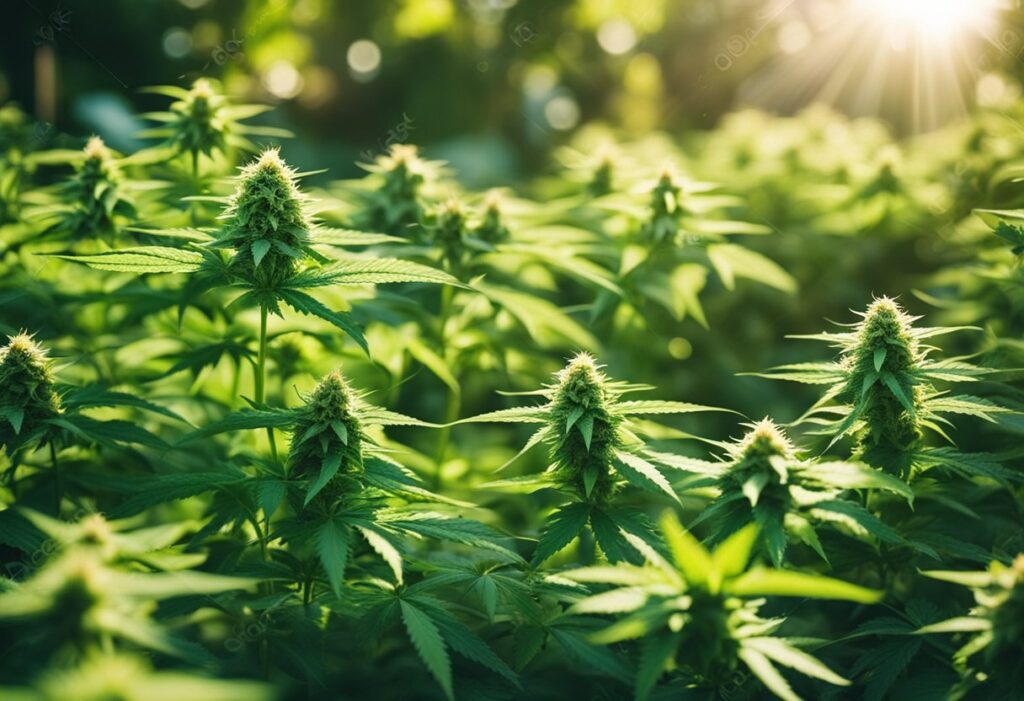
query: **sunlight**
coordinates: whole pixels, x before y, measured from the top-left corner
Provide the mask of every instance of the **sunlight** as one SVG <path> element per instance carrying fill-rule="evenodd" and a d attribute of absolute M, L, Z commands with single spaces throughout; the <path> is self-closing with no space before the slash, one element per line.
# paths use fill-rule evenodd
<path fill-rule="evenodd" d="M 867 12 L 890 28 L 928 40 L 937 41 L 951 38 L 956 35 L 985 28 L 993 20 L 996 7 L 996 0 L 856 0 L 863 11 Z"/>

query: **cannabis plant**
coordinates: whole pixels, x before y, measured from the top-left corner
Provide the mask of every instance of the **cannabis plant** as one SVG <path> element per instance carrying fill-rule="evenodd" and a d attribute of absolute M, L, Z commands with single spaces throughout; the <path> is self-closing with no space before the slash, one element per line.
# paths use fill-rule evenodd
<path fill-rule="evenodd" d="M 998 464 L 998 458 L 990 454 L 966 454 L 947 447 L 932 447 L 925 442 L 926 431 L 946 437 L 947 415 L 968 415 L 991 422 L 1012 412 L 988 400 L 970 395 L 954 395 L 938 388 L 937 383 L 971 382 L 994 371 L 957 359 L 933 359 L 933 348 L 922 341 L 959 330 L 955 328 L 914 326 L 919 317 L 909 316 L 894 299 L 884 297 L 874 300 L 851 331 L 800 337 L 829 342 L 841 352 L 838 361 L 781 366 L 768 373 L 768 377 L 812 384 L 831 385 L 802 420 L 821 424 L 820 433 L 832 436 L 832 444 L 849 435 L 855 441 L 853 456 L 907 481 L 936 466 L 966 476 L 1006 480 L 1016 477 Z"/>
<path fill-rule="evenodd" d="M 275 149 L 265 151 L 241 171 L 235 193 L 224 201 L 223 224 L 217 232 L 192 231 L 188 247 L 151 246 L 130 248 L 92 255 L 67 257 L 100 270 L 142 273 L 187 273 L 193 276 L 185 291 L 188 296 L 223 285 L 242 290 L 233 305 L 256 305 L 260 311 L 260 329 L 254 400 L 262 404 L 264 397 L 268 314 L 282 315 L 282 302 L 299 312 L 325 320 L 348 334 L 366 350 L 367 344 L 359 324 L 349 312 L 332 310 L 304 290 L 340 285 L 360 285 L 394 282 L 455 283 L 447 274 L 409 262 L 393 259 L 351 257 L 334 262 L 326 250 L 334 242 L 331 229 L 322 229 L 313 221 L 305 195 L 298 189 L 298 174 L 284 163 Z"/>
<path fill-rule="evenodd" d="M 661 306 L 678 322 L 689 316 L 706 327 L 707 321 L 699 298 L 707 283 L 709 270 L 714 270 L 726 288 L 733 289 L 736 278 L 748 278 L 786 292 L 795 291 L 794 281 L 786 271 L 762 254 L 731 241 L 729 236 L 770 234 L 771 229 L 762 225 L 728 218 L 728 213 L 741 202 L 737 198 L 715 193 L 716 185 L 681 178 L 671 170 L 666 170 L 656 180 L 639 182 L 630 193 L 616 193 L 594 200 L 593 206 L 613 217 L 607 226 L 615 252 L 618 285 L 624 290 L 623 301 L 629 306 L 641 311 L 645 300 Z M 617 295 L 604 291 L 594 306 L 596 315 L 615 309 L 620 301 Z"/>
<path fill-rule="evenodd" d="M 46 189 L 37 190 L 26 200 L 34 206 L 28 214 L 29 219 L 41 227 L 40 236 L 74 243 L 100 241 L 113 244 L 125 228 L 134 222 L 137 215 L 137 198 L 140 191 L 151 187 L 149 182 L 127 178 L 120 163 L 121 157 L 106 146 L 100 137 L 92 136 L 80 152 L 55 152 L 46 157 L 47 162 L 54 163 L 68 162 L 74 169 L 74 175 Z"/>
<path fill-rule="evenodd" d="M 0 596 L 0 625 L 31 621 L 38 632 L 28 644 L 45 659 L 66 654 L 82 658 L 94 650 L 137 647 L 201 663 L 207 652 L 177 635 L 153 617 L 153 602 L 179 596 L 211 597 L 228 591 L 250 588 L 252 581 L 189 570 L 204 559 L 166 549 L 181 538 L 188 526 L 172 524 L 128 532 L 128 523 L 110 523 L 98 514 L 87 515 L 76 525 L 27 511 L 23 514 L 41 537 L 27 536 L 22 547 L 31 555 L 41 548 L 45 558 L 23 581 L 9 586 Z M 28 560 L 29 565 L 38 560 L 34 556 Z M 29 651 L 17 650 L 20 656 Z"/>
<path fill-rule="evenodd" d="M 259 150 L 249 137 L 286 137 L 291 135 L 285 130 L 246 124 L 242 121 L 271 110 L 268 105 L 250 104 L 233 104 L 214 82 L 206 78 L 198 78 L 188 90 L 175 86 L 158 86 L 146 88 L 145 92 L 166 96 L 173 100 L 166 111 L 144 113 L 142 117 L 163 124 L 146 130 L 139 136 L 162 139 L 161 144 L 138 153 L 136 159 L 157 160 L 185 157 L 189 160 L 193 179 L 198 180 L 201 160 L 203 156 L 210 161 L 226 157 L 234 150 L 255 152 Z"/>
<path fill-rule="evenodd" d="M 686 484 L 689 490 L 712 484 L 719 492 L 693 525 L 708 519 L 712 530 L 712 541 L 719 542 L 752 522 L 758 526 L 757 550 L 767 553 L 776 567 L 782 566 L 789 541 L 800 542 L 814 549 L 824 560 L 828 560 L 817 533 L 817 527 L 830 524 L 868 538 L 876 537 L 889 542 L 903 542 L 894 532 L 849 496 L 852 490 L 878 489 L 900 495 L 912 501 L 913 493 L 904 482 L 884 472 L 856 462 L 803 458 L 780 428 L 768 418 L 750 426 L 745 436 L 736 442 L 723 444 L 726 454 L 721 462 L 709 463 L 660 454 L 660 462 L 708 476 Z"/>
<path fill-rule="evenodd" d="M 758 532 L 755 524 L 748 525 L 726 539 L 711 553 L 677 522 L 675 515 L 667 512 L 659 522 L 671 555 L 668 559 L 638 542 L 648 562 L 642 567 L 628 565 L 587 567 L 563 573 L 570 578 L 587 584 L 611 584 L 612 588 L 584 599 L 574 606 L 575 612 L 616 616 L 617 620 L 591 637 L 604 645 L 640 639 L 640 659 L 635 682 L 635 699 L 647 699 L 665 671 L 680 680 L 683 686 L 704 691 L 708 698 L 714 698 L 744 666 L 774 695 L 789 700 L 799 698 L 776 665 L 780 665 L 831 684 L 847 686 L 850 682 L 798 647 L 798 643 L 772 634 L 785 622 L 783 618 L 766 619 L 757 615 L 766 597 L 782 596 L 844 600 L 865 604 L 879 601 L 883 594 L 823 576 L 749 565 Z"/>
<path fill-rule="evenodd" d="M 462 420 L 469 422 L 513 422 L 542 424 L 516 457 L 542 443 L 547 444 L 550 465 L 545 474 L 526 478 L 536 488 L 555 488 L 571 499 L 546 518 L 533 558 L 533 565 L 539 565 L 574 541 L 589 523 L 598 544 L 609 561 L 638 560 L 639 554 L 622 532 L 631 533 L 656 544 L 657 540 L 641 513 L 614 505 L 615 494 L 626 484 L 677 501 L 676 492 L 642 439 L 643 429 L 631 418 L 646 415 L 681 414 L 721 410 L 701 405 L 670 401 L 621 400 L 624 394 L 649 388 L 610 379 L 590 354 L 580 353 L 567 364 L 544 389 L 532 393 L 548 400 L 544 405 L 500 410 Z"/>
<path fill-rule="evenodd" d="M 439 181 L 447 174 L 443 162 L 421 158 L 415 146 L 397 143 L 390 146 L 387 151 L 376 156 L 372 162 L 360 165 L 369 174 L 361 180 L 338 183 L 332 191 L 344 204 L 342 215 L 345 225 L 361 231 L 379 232 L 407 239 L 420 240 L 421 232 L 418 228 L 429 205 L 437 202 Z"/>
<path fill-rule="evenodd" d="M 966 640 L 953 656 L 954 665 L 962 675 L 962 680 L 949 697 L 955 699 L 1012 699 L 1024 685 L 1024 671 L 1019 662 L 1024 651 L 1024 555 L 1019 555 L 1008 565 L 994 560 L 985 572 L 939 571 L 925 571 L 925 576 L 972 588 L 976 605 L 968 614 L 925 626 L 918 630 L 917 634 L 954 634 Z"/>
<path fill-rule="evenodd" d="M 49 359 L 44 349 L 27 334 L 23 333 L 9 338 L 9 343 L 0 349 L 0 445 L 14 464 L 18 464 L 28 452 L 48 447 L 58 500 L 61 490 L 58 453 L 63 447 L 75 444 L 113 447 L 117 445 L 132 444 L 158 449 L 166 449 L 167 443 L 140 425 L 123 419 L 96 419 L 83 410 L 105 407 L 134 407 L 182 421 L 175 413 L 138 397 L 97 385 L 59 387 Z M 12 483 L 15 479 L 15 469 L 7 474 Z"/>

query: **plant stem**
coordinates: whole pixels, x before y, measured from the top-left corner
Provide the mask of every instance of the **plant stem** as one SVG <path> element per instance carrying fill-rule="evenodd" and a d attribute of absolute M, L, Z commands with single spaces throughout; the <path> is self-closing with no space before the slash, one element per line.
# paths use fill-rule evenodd
<path fill-rule="evenodd" d="M 55 514 L 59 517 L 63 491 L 62 479 L 56 449 L 52 440 L 49 444 L 49 449 L 52 467 L 54 474 L 54 484 Z"/>
<path fill-rule="evenodd" d="M 268 308 L 265 303 L 260 303 L 260 327 L 258 353 L 255 380 L 255 400 L 257 404 L 263 404 L 265 400 L 265 374 L 266 368 Z M 278 456 L 273 427 L 267 427 L 267 433 L 274 461 L 278 463 Z"/>
<path fill-rule="evenodd" d="M 445 424 L 439 433 L 435 456 L 436 467 L 433 482 L 433 489 L 438 492 L 443 486 L 443 469 L 450 442 L 451 428 L 450 423 L 458 418 L 461 402 L 461 394 L 457 388 L 449 387 L 446 399 Z M 439 310 L 440 325 L 439 334 L 439 346 L 442 356 L 449 365 L 449 350 L 446 346 L 446 333 L 451 311 L 454 294 L 454 288 L 445 284 L 441 289 L 441 294 Z"/>

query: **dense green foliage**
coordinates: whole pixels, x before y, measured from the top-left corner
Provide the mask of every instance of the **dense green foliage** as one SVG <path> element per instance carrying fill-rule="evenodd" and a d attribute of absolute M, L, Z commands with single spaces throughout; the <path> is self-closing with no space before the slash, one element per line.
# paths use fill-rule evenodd
<path fill-rule="evenodd" d="M 548 175 L 517 187 L 478 193 L 461 187 L 444 164 L 398 144 L 363 165 L 365 178 L 335 182 L 287 166 L 288 144 L 258 149 L 251 139 L 285 136 L 245 124 L 265 108 L 234 103 L 205 78 L 188 89 L 159 87 L 168 110 L 149 114 L 156 143 L 132 155 L 117 154 L 95 137 L 48 149 L 19 137 L 28 119 L 4 107 L 0 183 L 0 414 L 0 695 L 21 699 L 335 699 L 339 698 L 1014 699 L 1024 684 L 1024 547 L 1020 389 L 1024 225 L 1017 173 L 1024 138 L 987 112 L 919 140 L 896 141 L 881 125 L 814 109 L 791 119 L 741 112 L 683 147 L 664 135 L 633 141 L 590 127 L 557 154 Z M 846 320 L 851 306 L 861 317 L 837 332 L 808 333 L 826 318 Z M 788 332 L 830 344 L 832 351 L 801 351 Z M 910 251 L 910 269 L 885 264 Z M 975 146 L 988 140 L 1013 145 L 997 151 Z"/>

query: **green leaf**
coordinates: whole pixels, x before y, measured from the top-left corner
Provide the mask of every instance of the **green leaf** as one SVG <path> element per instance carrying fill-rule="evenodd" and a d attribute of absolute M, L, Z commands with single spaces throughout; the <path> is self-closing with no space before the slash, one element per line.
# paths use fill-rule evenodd
<path fill-rule="evenodd" d="M 255 266 L 257 268 L 259 267 L 261 262 L 271 248 L 271 241 L 264 239 L 260 239 L 251 244 L 251 248 Z"/>
<path fill-rule="evenodd" d="M 482 639 L 454 616 L 439 606 L 431 606 L 428 610 L 431 619 L 437 627 L 443 638 L 450 648 L 462 656 L 498 673 L 521 689 L 518 676 L 502 659 L 498 657 Z"/>
<path fill-rule="evenodd" d="M 585 526 L 590 516 L 590 505 L 583 503 L 577 503 L 562 507 L 546 519 L 542 529 L 540 538 L 531 562 L 534 567 L 538 566 L 553 555 L 567 546 L 576 538 Z"/>
<path fill-rule="evenodd" d="M 349 540 L 350 530 L 348 526 L 331 519 L 321 524 L 317 530 L 315 537 L 316 552 L 336 596 L 341 596 L 342 586 L 349 550 Z"/>
<path fill-rule="evenodd" d="M 785 679 L 771 663 L 767 657 L 761 653 L 745 646 L 741 646 L 738 655 L 769 691 L 785 701 L 803 701 L 795 693 Z"/>
<path fill-rule="evenodd" d="M 197 271 L 201 267 L 203 256 L 200 252 L 167 247 L 151 246 L 129 248 L 88 255 L 54 255 L 53 257 L 84 264 L 94 269 L 117 272 L 154 273 L 188 273 Z"/>
<path fill-rule="evenodd" d="M 733 289 L 735 277 L 741 277 L 757 281 L 788 293 L 794 293 L 797 288 L 796 280 L 779 265 L 765 256 L 750 249 L 735 244 L 717 243 L 707 246 L 708 257 L 727 288 Z"/>
<path fill-rule="evenodd" d="M 914 631 L 917 634 L 952 633 L 979 632 L 991 630 L 993 626 L 992 621 L 979 617 L 963 616 L 949 619 L 936 623 L 924 626 Z"/>
<path fill-rule="evenodd" d="M 887 354 L 887 346 L 883 345 L 874 350 L 873 359 L 875 371 L 881 373 L 882 366 Z"/>
<path fill-rule="evenodd" d="M 726 591 L 732 595 L 753 597 L 768 596 L 787 596 L 843 600 L 866 604 L 875 603 L 881 600 L 885 593 L 868 589 L 831 578 L 792 571 L 775 569 L 755 568 L 726 583 Z"/>
<path fill-rule="evenodd" d="M 590 450 L 592 440 L 594 424 L 594 416 L 591 414 L 587 414 L 579 419 L 576 426 L 583 438 L 587 450 Z"/>
<path fill-rule="evenodd" d="M 615 455 L 617 459 L 616 470 L 632 484 L 648 491 L 665 494 L 678 504 L 679 498 L 669 482 L 661 472 L 652 464 L 637 455 L 623 451 L 616 451 Z"/>
<path fill-rule="evenodd" d="M 454 696 L 451 664 L 445 643 L 437 627 L 428 615 L 405 599 L 399 601 L 402 618 L 411 641 L 419 656 L 427 668 L 438 682 L 449 700 L 454 701 Z"/>
<path fill-rule="evenodd" d="M 394 545 L 381 533 L 371 527 L 357 525 L 356 527 L 376 553 L 381 556 L 391 569 L 397 584 L 401 585 L 404 581 L 403 575 L 402 556 Z"/>
<path fill-rule="evenodd" d="M 675 655 L 679 636 L 670 634 L 661 633 L 645 637 L 641 645 L 639 665 L 637 669 L 635 685 L 635 701 L 645 701 L 649 696 L 657 681 L 662 674 L 666 665 Z"/>
<path fill-rule="evenodd" d="M 914 405 L 896 378 L 890 372 L 884 372 L 879 374 L 883 382 L 897 399 L 903 407 L 909 414 L 914 415 L 916 410 Z"/>
<path fill-rule="evenodd" d="M 405 260 L 388 258 L 360 258 L 332 264 L 324 268 L 314 269 L 300 273 L 289 281 L 289 286 L 298 289 L 346 284 L 409 283 L 416 282 L 464 286 L 455 278 L 441 270 Z"/>
<path fill-rule="evenodd" d="M 714 569 L 724 581 L 740 574 L 745 570 L 757 541 L 758 533 L 758 525 L 751 523 L 732 534 L 716 547 L 711 556 L 711 562 Z"/>
<path fill-rule="evenodd" d="M 356 341 L 365 352 L 369 353 L 368 345 L 362 330 L 350 313 L 333 311 L 314 298 L 296 289 L 279 289 L 278 294 L 285 303 L 300 313 L 315 316 L 329 322 L 343 331 Z"/>
<path fill-rule="evenodd" d="M 845 686 L 850 685 L 850 681 L 838 675 L 814 657 L 791 645 L 783 639 L 771 637 L 746 638 L 742 643 L 743 647 L 755 649 L 775 662 L 794 669 L 806 675 L 834 685 Z"/>
<path fill-rule="evenodd" d="M 548 406 L 537 406 L 535 407 L 518 407 L 498 410 L 453 422 L 453 425 L 467 423 L 542 423 L 547 420 Z"/>
<path fill-rule="evenodd" d="M 904 497 L 912 505 L 914 498 L 912 489 L 905 482 L 890 474 L 860 463 L 831 461 L 829 462 L 817 462 L 807 468 L 807 474 L 813 479 L 826 485 L 846 489 L 879 489 L 892 492 Z"/>
<path fill-rule="evenodd" d="M 221 433 L 267 428 L 284 428 L 290 425 L 295 419 L 295 412 L 291 410 L 283 410 L 279 409 L 269 410 L 245 409 L 228 415 L 219 420 L 211 422 L 181 439 L 178 443 L 182 444 Z"/>
<path fill-rule="evenodd" d="M 215 489 L 244 483 L 247 477 L 239 472 L 206 472 L 163 475 L 156 477 L 124 482 L 124 488 L 136 494 L 108 512 L 113 519 L 134 515 L 156 505 L 193 496 Z"/>
<path fill-rule="evenodd" d="M 612 517 L 602 510 L 592 509 L 590 515 L 590 524 L 598 545 L 609 561 L 613 563 L 619 562 L 624 560 L 636 564 L 642 561 L 642 558 L 637 550 L 633 547 L 622 533 L 619 525 Z"/>
<path fill-rule="evenodd" d="M 698 586 L 707 582 L 714 569 L 712 558 L 708 551 L 686 530 L 682 527 L 675 515 L 670 512 L 666 512 L 659 521 L 662 532 L 669 547 L 673 560 L 688 584 Z"/>
<path fill-rule="evenodd" d="M 5 407 L 0 408 L 0 412 L 8 421 L 14 430 L 15 434 L 20 434 L 21 428 L 23 424 L 24 414 L 23 409 L 16 407 Z"/>
<path fill-rule="evenodd" d="M 324 457 L 322 462 L 320 471 L 316 479 L 309 487 L 306 494 L 304 502 L 304 506 L 308 506 L 311 500 L 324 488 L 337 472 L 341 464 L 343 457 L 340 452 L 334 452 Z"/>
<path fill-rule="evenodd" d="M 615 406 L 615 412 L 622 415 L 672 414 L 681 414 L 703 412 L 731 412 L 726 409 L 685 402 L 650 400 L 632 400 L 619 402 Z"/>

